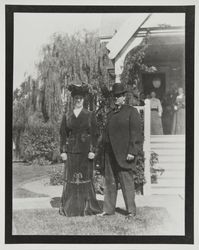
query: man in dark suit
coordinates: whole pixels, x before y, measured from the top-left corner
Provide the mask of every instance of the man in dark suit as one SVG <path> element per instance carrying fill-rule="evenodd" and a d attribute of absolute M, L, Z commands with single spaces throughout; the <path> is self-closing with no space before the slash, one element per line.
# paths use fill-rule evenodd
<path fill-rule="evenodd" d="M 125 95 L 126 91 L 123 85 L 117 83 L 113 85 L 112 91 L 114 98 L 115 106 L 116 108 L 109 112 L 107 116 L 107 121 L 106 128 L 104 133 L 103 140 L 105 155 L 105 188 L 103 212 L 100 216 L 105 216 L 110 215 L 115 213 L 116 200 L 117 196 L 118 183 L 119 181 L 121 187 L 126 207 L 127 213 L 127 218 L 133 218 L 136 214 L 135 194 L 134 181 L 134 171 L 136 164 L 137 155 L 141 149 L 143 139 L 141 133 L 141 123 L 139 115 L 136 109 L 128 105 L 125 105 Z"/>

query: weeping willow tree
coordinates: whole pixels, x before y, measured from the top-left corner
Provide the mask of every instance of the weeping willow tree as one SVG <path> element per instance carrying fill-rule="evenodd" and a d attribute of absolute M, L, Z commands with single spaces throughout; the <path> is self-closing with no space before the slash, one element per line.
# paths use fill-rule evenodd
<path fill-rule="evenodd" d="M 90 95 L 86 101 L 86 105 L 92 110 L 95 110 L 99 98 L 101 86 L 108 84 L 108 79 L 106 67 L 106 62 L 104 59 L 104 52 L 101 48 L 99 39 L 96 33 L 84 31 L 70 36 L 66 34 L 63 35 L 57 34 L 52 35 L 50 42 L 42 47 L 41 52 L 41 60 L 37 65 L 38 77 L 34 80 L 30 77 L 21 85 L 19 89 L 14 92 L 13 113 L 13 129 L 20 139 L 15 143 L 20 147 L 21 157 L 31 161 L 41 158 L 46 159 L 56 158 L 56 153 L 58 156 L 59 142 L 59 130 L 60 122 L 64 109 L 67 113 L 72 107 L 72 103 L 70 94 L 67 89 L 68 83 L 82 81 L 88 84 L 90 89 Z M 56 150 L 55 157 L 53 154 Z"/>
<path fill-rule="evenodd" d="M 16 148 L 17 158 L 21 158 L 23 153 L 21 147 L 22 141 L 21 141 L 24 131 L 28 128 L 30 124 L 30 120 L 32 116 L 36 110 L 37 100 L 37 96 L 39 91 L 37 82 L 30 77 L 32 76 L 28 76 L 25 80 L 20 86 L 21 87 L 14 90 L 13 95 L 13 141 L 16 146 Z"/>
<path fill-rule="evenodd" d="M 42 48 L 43 60 L 38 64 L 39 80 L 41 81 L 43 98 L 42 111 L 47 119 L 58 120 L 54 115 L 58 115 L 62 112 L 63 102 L 67 101 L 67 107 L 71 108 L 71 100 L 67 89 L 67 85 L 72 82 L 76 82 L 80 81 L 88 84 L 91 92 L 89 103 L 91 109 L 95 109 L 93 98 L 95 98 L 101 87 L 104 83 L 106 84 L 108 80 L 107 75 L 106 66 L 103 60 L 103 50 L 102 52 L 99 39 L 95 33 L 84 31 L 84 32 L 75 34 L 71 36 L 54 34 L 51 43 Z M 52 107 L 53 106 L 56 102 L 56 106 Z"/>

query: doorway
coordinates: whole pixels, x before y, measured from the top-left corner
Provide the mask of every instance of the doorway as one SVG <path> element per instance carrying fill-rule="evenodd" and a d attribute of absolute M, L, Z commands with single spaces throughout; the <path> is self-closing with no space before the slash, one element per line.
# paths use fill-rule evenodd
<path fill-rule="evenodd" d="M 145 96 L 150 95 L 150 94 L 153 90 L 156 94 L 156 97 L 161 100 L 162 100 L 165 94 L 166 87 L 165 74 L 166 73 L 143 73 L 142 76 L 142 82 L 143 92 Z"/>

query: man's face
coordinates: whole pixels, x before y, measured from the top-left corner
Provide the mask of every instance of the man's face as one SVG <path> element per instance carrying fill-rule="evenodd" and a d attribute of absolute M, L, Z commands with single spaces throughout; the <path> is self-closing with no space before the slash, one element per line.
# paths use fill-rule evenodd
<path fill-rule="evenodd" d="M 125 103 L 125 100 L 126 98 L 124 94 L 119 94 L 115 96 L 114 95 L 114 100 L 115 104 L 120 106 L 121 105 Z"/>
<path fill-rule="evenodd" d="M 75 95 L 73 99 L 74 103 L 74 107 L 76 108 L 80 108 L 84 106 L 83 105 L 84 100 L 83 96 L 79 95 Z"/>

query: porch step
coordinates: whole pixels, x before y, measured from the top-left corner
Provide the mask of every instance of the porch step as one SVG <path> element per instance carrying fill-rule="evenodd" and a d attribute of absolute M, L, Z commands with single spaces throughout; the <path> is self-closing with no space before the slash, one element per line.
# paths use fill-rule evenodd
<path fill-rule="evenodd" d="M 165 148 L 153 148 L 153 144 L 150 146 L 152 147 L 151 151 L 153 151 L 159 155 L 171 157 L 184 156 L 185 156 L 185 148 L 181 148 L 169 149 L 169 148 L 165 150 Z"/>
<path fill-rule="evenodd" d="M 153 184 L 155 188 L 156 187 L 160 187 L 158 188 L 163 187 L 184 187 L 185 181 L 183 178 L 178 179 L 176 178 L 172 178 L 174 179 L 169 178 L 163 179 L 164 178 L 160 178 L 159 177 L 158 182 L 156 185 L 155 183 Z"/>
<path fill-rule="evenodd" d="M 162 175 L 158 174 L 157 179 L 157 184 L 151 184 L 151 194 L 180 194 L 184 193 L 185 181 L 185 135 L 152 135 L 150 139 L 151 139 L 151 152 L 154 152 L 158 154 L 158 158 L 159 162 L 155 166 L 164 169 Z"/>
<path fill-rule="evenodd" d="M 160 149 L 166 150 L 167 149 L 176 151 L 174 150 L 185 150 L 185 144 L 182 142 L 151 142 L 151 150 L 154 151 Z"/>
<path fill-rule="evenodd" d="M 184 187 L 160 187 L 162 188 L 155 186 L 153 187 L 152 188 L 152 194 L 170 194 L 174 195 L 175 194 L 179 194 L 183 196 L 184 196 Z"/>
<path fill-rule="evenodd" d="M 178 171 L 174 169 L 173 171 L 171 170 L 166 169 L 163 173 L 158 175 L 158 178 L 159 180 L 164 179 L 183 179 L 184 181 L 185 177 L 185 171 L 183 170 Z"/>
<path fill-rule="evenodd" d="M 151 139 L 150 137 L 151 142 L 162 142 L 160 143 L 164 142 L 168 143 L 169 142 L 174 142 L 176 143 L 181 142 L 185 142 L 185 136 L 183 135 L 151 135 Z"/>
<path fill-rule="evenodd" d="M 162 163 L 157 163 L 156 165 L 157 167 L 162 168 L 166 170 L 174 171 L 174 170 L 178 171 L 182 170 L 181 171 L 183 170 L 184 172 L 185 168 L 185 163 L 181 163 L 180 161 L 180 163 L 176 162 L 160 162 Z M 160 155 L 159 158 L 161 157 Z"/>
<path fill-rule="evenodd" d="M 159 163 L 165 163 L 167 162 L 172 163 L 170 162 L 175 163 L 184 163 L 185 161 L 185 155 L 182 153 L 178 155 L 171 155 L 157 154 L 162 157 L 159 159 Z"/>

